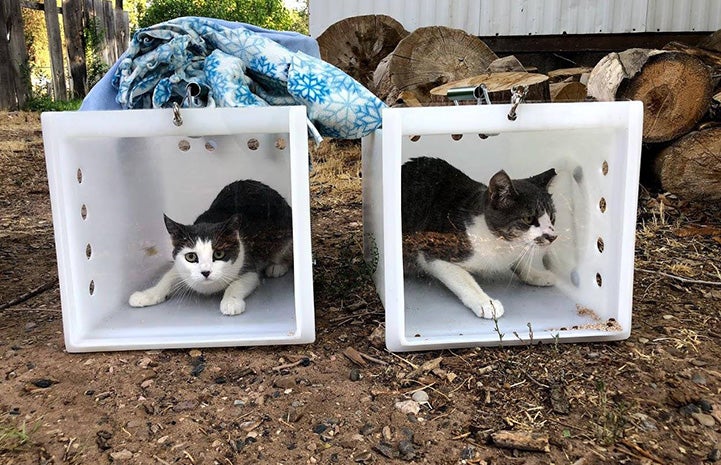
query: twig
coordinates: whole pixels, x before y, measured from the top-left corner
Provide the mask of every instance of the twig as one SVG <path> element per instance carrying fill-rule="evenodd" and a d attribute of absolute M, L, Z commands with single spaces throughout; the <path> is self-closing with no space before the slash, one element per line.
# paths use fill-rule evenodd
<path fill-rule="evenodd" d="M 57 283 L 57 279 L 55 279 L 27 292 L 16 298 L 6 303 L 0 305 L 0 310 L 3 310 L 21 303 L 26 301 L 44 292 L 53 288 Z"/>
<path fill-rule="evenodd" d="M 714 286 L 721 286 L 721 282 L 713 281 L 699 280 L 687 278 L 659 271 L 650 270 L 638 268 L 637 267 L 636 271 L 652 274 L 656 274 L 673 279 L 685 284 L 696 284 Z"/>
<path fill-rule="evenodd" d="M 635 452 L 661 465 L 666 465 L 666 463 L 661 459 L 657 457 L 653 454 L 643 449 L 636 444 L 626 439 L 622 439 L 618 441 L 630 450 Z"/>
<path fill-rule="evenodd" d="M 417 370 L 419 366 L 407 360 L 392 352 L 388 351 L 389 354 L 395 357 L 411 366 L 414 370 Z"/>
<path fill-rule="evenodd" d="M 156 455 L 153 455 L 152 457 L 163 465 L 170 465 L 169 462 L 166 461 L 162 459 Z"/>
<path fill-rule="evenodd" d="M 311 359 L 308 357 L 301 357 L 300 359 L 294 362 L 289 363 L 277 366 L 272 368 L 274 371 L 281 371 L 285 369 L 292 368 L 299 365 L 306 363 Z"/>
<path fill-rule="evenodd" d="M 380 359 L 371 356 L 365 353 L 359 351 L 358 353 L 362 356 L 361 357 L 367 360 L 377 364 L 383 365 L 387 365 L 388 363 Z"/>

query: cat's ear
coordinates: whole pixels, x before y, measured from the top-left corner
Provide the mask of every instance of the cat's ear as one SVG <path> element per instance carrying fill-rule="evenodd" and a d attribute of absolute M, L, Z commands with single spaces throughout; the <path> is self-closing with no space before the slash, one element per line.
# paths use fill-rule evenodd
<path fill-rule="evenodd" d="M 238 214 L 234 214 L 223 223 L 222 228 L 223 231 L 239 231 L 241 226 L 242 220 L 241 216 Z"/>
<path fill-rule="evenodd" d="M 164 220 L 166 228 L 171 237 L 181 237 L 185 235 L 186 231 L 185 226 L 181 224 L 176 222 L 164 214 Z"/>
<path fill-rule="evenodd" d="M 556 170 L 552 168 L 544 172 L 528 178 L 528 182 L 529 181 L 537 186 L 541 187 L 546 188 L 551 180 L 557 175 Z"/>
<path fill-rule="evenodd" d="M 503 209 L 507 208 L 511 205 L 518 194 L 510 178 L 504 170 L 501 170 L 494 175 L 490 180 L 488 188 L 488 191 L 492 207 L 496 209 Z"/>

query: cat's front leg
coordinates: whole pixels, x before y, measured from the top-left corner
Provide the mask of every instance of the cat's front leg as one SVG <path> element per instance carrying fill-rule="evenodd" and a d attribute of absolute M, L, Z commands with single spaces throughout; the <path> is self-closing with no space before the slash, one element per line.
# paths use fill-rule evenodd
<path fill-rule="evenodd" d="M 548 270 L 540 270 L 529 267 L 517 267 L 513 270 L 519 278 L 525 283 L 533 286 L 546 287 L 555 285 L 556 281 L 556 275 Z"/>
<path fill-rule="evenodd" d="M 220 310 L 222 314 L 230 316 L 244 313 L 246 306 L 245 298 L 253 292 L 257 288 L 260 282 L 257 272 L 248 272 L 243 274 L 235 281 L 230 284 L 226 289 L 220 304 Z"/>
<path fill-rule="evenodd" d="M 167 271 L 156 285 L 146 290 L 134 292 L 129 299 L 129 305 L 133 307 L 143 307 L 152 306 L 164 302 L 177 284 L 179 283 L 180 279 L 174 267 Z"/>
<path fill-rule="evenodd" d="M 424 271 L 439 280 L 461 300 L 463 304 L 473 311 L 479 318 L 494 319 L 501 317 L 504 312 L 503 306 L 499 300 L 493 299 L 485 293 L 475 279 L 468 271 L 456 264 L 440 260 L 434 260 L 428 261 L 421 256 L 418 261 L 419 264 Z"/>

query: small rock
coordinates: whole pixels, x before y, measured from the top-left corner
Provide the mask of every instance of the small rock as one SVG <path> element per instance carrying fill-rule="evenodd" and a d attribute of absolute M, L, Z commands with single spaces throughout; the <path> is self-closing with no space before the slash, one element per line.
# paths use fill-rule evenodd
<path fill-rule="evenodd" d="M 720 460 L 721 460 L 721 450 L 718 444 L 717 446 L 710 451 L 707 457 L 707 461 L 712 462 L 716 462 Z"/>
<path fill-rule="evenodd" d="M 47 379 L 37 379 L 33 381 L 32 382 L 33 385 L 39 388 L 48 388 L 54 384 L 53 380 Z"/>
<path fill-rule="evenodd" d="M 234 406 L 241 407 L 245 405 L 245 401 L 237 399 L 233 401 L 233 404 Z"/>
<path fill-rule="evenodd" d="M 366 436 L 371 434 L 375 432 L 377 428 L 376 427 L 376 426 L 369 423 L 366 423 L 361 427 L 359 431 L 362 435 Z"/>
<path fill-rule="evenodd" d="M 396 402 L 395 407 L 398 410 L 402 413 L 406 414 L 410 414 L 417 415 L 420 411 L 420 407 L 419 403 L 414 400 L 406 400 L 404 401 Z"/>
<path fill-rule="evenodd" d="M 172 410 L 176 412 L 192 410 L 196 408 L 198 404 L 196 401 L 192 400 L 188 400 L 186 401 L 182 401 L 173 406 Z"/>
<path fill-rule="evenodd" d="M 647 344 L 649 341 L 650 340 L 644 337 L 639 337 L 638 340 L 639 343 L 643 344 Z"/>
<path fill-rule="evenodd" d="M 299 421 L 303 415 L 305 410 L 303 405 L 298 406 L 290 406 L 287 416 L 287 421 L 290 423 L 294 423 Z"/>
<path fill-rule="evenodd" d="M 391 441 L 392 439 L 392 432 L 390 426 L 384 426 L 382 430 L 382 435 L 383 439 L 387 441 Z"/>
<path fill-rule="evenodd" d="M 312 430 L 314 434 L 321 434 L 325 432 L 328 428 L 328 425 L 327 425 L 323 423 L 319 423 L 314 426 Z"/>
<path fill-rule="evenodd" d="M 663 315 L 662 318 L 665 320 L 670 320 L 674 318 L 674 316 L 669 314 L 665 314 L 667 315 Z"/>
<path fill-rule="evenodd" d="M 189 351 L 189 355 L 194 358 L 199 357 L 202 355 L 202 351 L 197 349 L 193 349 Z"/>
<path fill-rule="evenodd" d="M 384 442 L 382 442 L 375 446 L 374 447 L 375 450 L 385 457 L 391 459 L 395 459 L 399 457 L 399 453 L 398 449 L 391 444 Z"/>
<path fill-rule="evenodd" d="M 414 392 L 412 396 L 412 399 L 420 404 L 424 404 L 428 403 L 429 399 L 429 395 L 423 390 L 419 390 L 419 391 Z"/>
<path fill-rule="evenodd" d="M 359 381 L 363 378 L 360 372 L 357 368 L 353 368 L 350 372 L 349 377 L 351 381 Z"/>
<path fill-rule="evenodd" d="M 416 454 L 415 453 L 415 448 L 412 441 L 406 440 L 401 440 L 398 445 L 398 449 L 400 453 L 403 460 L 409 461 L 414 459 Z"/>
<path fill-rule="evenodd" d="M 691 416 L 695 419 L 702 425 L 710 428 L 714 426 L 715 426 L 715 421 L 713 417 L 709 415 L 702 413 L 692 413 Z"/>
<path fill-rule="evenodd" d="M 658 429 L 657 425 L 653 419 L 647 415 L 640 412 L 630 415 L 639 422 L 639 427 L 642 431 L 646 432 L 657 431 Z"/>
<path fill-rule="evenodd" d="M 205 369 L 206 367 L 205 363 L 200 362 L 202 363 L 195 364 L 191 372 L 191 375 L 195 377 L 199 376 Z"/>
<path fill-rule="evenodd" d="M 707 400 L 705 399 L 700 399 L 697 403 L 698 407 L 705 413 L 710 413 L 713 409 L 713 404 Z"/>
<path fill-rule="evenodd" d="M 679 412 L 683 415 L 688 416 L 692 415 L 696 413 L 700 413 L 700 409 L 697 405 L 693 403 L 690 403 L 680 408 L 679 407 Z"/>
<path fill-rule="evenodd" d="M 96 443 L 99 449 L 103 451 L 110 449 L 112 446 L 108 442 L 112 437 L 112 433 L 105 430 L 101 430 L 96 433 Z"/>
<path fill-rule="evenodd" d="M 600 353 L 596 352 L 589 352 L 586 356 L 586 358 L 591 359 L 596 359 L 600 358 Z"/>
<path fill-rule="evenodd" d="M 357 463 L 367 463 L 371 461 L 372 459 L 372 453 L 369 451 L 363 451 L 354 456 L 354 461 Z"/>
<path fill-rule="evenodd" d="M 694 373 L 692 377 L 692 381 L 697 384 L 701 385 L 705 385 L 707 384 L 707 380 L 705 376 L 703 374 L 699 373 Z"/>
<path fill-rule="evenodd" d="M 470 460 L 475 458 L 476 456 L 476 451 L 475 447 L 471 446 L 469 446 L 464 448 L 461 452 L 461 459 L 464 460 Z"/>
<path fill-rule="evenodd" d="M 110 455 L 113 460 L 128 460 L 132 458 L 133 457 L 133 453 L 126 449 L 121 450 L 123 451 L 115 452 L 111 452 Z"/>
<path fill-rule="evenodd" d="M 37 324 L 33 322 L 29 322 L 25 324 L 25 331 L 29 332 L 37 326 Z"/>
<path fill-rule="evenodd" d="M 381 349 L 385 347 L 385 330 L 383 326 L 377 326 L 372 332 L 368 338 L 371 345 L 377 348 Z"/>

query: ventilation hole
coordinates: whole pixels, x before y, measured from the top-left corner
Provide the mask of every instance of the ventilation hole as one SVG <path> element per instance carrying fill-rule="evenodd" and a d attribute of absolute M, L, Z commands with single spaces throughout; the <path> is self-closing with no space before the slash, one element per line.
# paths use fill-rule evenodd
<path fill-rule="evenodd" d="M 412 135 L 414 136 L 410 136 L 410 140 L 413 142 L 417 142 L 422 137 L 419 135 Z"/>
<path fill-rule="evenodd" d="M 86 246 L 86 255 L 87 259 L 90 259 L 92 255 L 92 248 L 90 244 L 88 243 Z"/>
<path fill-rule="evenodd" d="M 91 295 L 93 295 L 95 290 L 95 284 L 93 280 L 91 280 L 89 284 L 89 288 L 88 288 L 90 296 Z"/>
<path fill-rule="evenodd" d="M 574 169 L 573 173 L 573 177 L 576 182 L 580 184 L 583 178 L 583 169 L 579 166 Z"/>
<path fill-rule="evenodd" d="M 597 247 L 599 251 L 599 252 L 603 253 L 605 246 L 603 238 L 599 237 L 597 240 Z"/>
<path fill-rule="evenodd" d="M 605 213 L 607 206 L 606 199 L 603 197 L 602 197 L 599 202 L 599 208 L 602 213 Z"/>
<path fill-rule="evenodd" d="M 178 146 L 179 150 L 186 152 L 190 149 L 190 143 L 188 140 L 182 139 L 184 140 L 179 141 Z"/>
<path fill-rule="evenodd" d="M 572 270 L 570 274 L 570 278 L 571 282 L 575 287 L 579 287 L 580 285 L 580 277 L 579 273 L 575 270 Z"/>
<path fill-rule="evenodd" d="M 463 134 L 451 134 L 451 138 L 455 141 L 461 140 L 463 136 Z"/>
<path fill-rule="evenodd" d="M 83 174 L 81 169 L 79 167 L 76 174 L 77 178 L 77 180 L 79 184 L 82 183 L 83 178 Z"/>
<path fill-rule="evenodd" d="M 605 177 L 608 173 L 608 162 L 604 160 L 602 164 L 602 173 Z"/>
<path fill-rule="evenodd" d="M 598 287 L 602 287 L 603 282 L 602 277 L 600 273 L 597 273 L 596 276 L 596 282 L 598 286 Z"/>
<path fill-rule="evenodd" d="M 252 138 L 248 140 L 247 144 L 249 149 L 254 151 L 258 149 L 260 144 L 258 140 L 254 138 Z"/>
<path fill-rule="evenodd" d="M 489 136 L 485 134 L 478 134 L 479 138 L 484 140 L 488 138 Z"/>
<path fill-rule="evenodd" d="M 87 208 L 85 204 L 84 203 L 81 207 L 80 211 L 81 217 L 84 220 L 86 220 L 87 216 Z"/>
<path fill-rule="evenodd" d="M 285 139 L 283 138 L 278 138 L 275 142 L 275 147 L 280 150 L 284 150 L 287 146 L 287 143 Z"/>
<path fill-rule="evenodd" d="M 205 149 L 209 152 L 214 152 L 217 148 L 217 142 L 214 140 L 207 140 L 204 145 Z"/>

